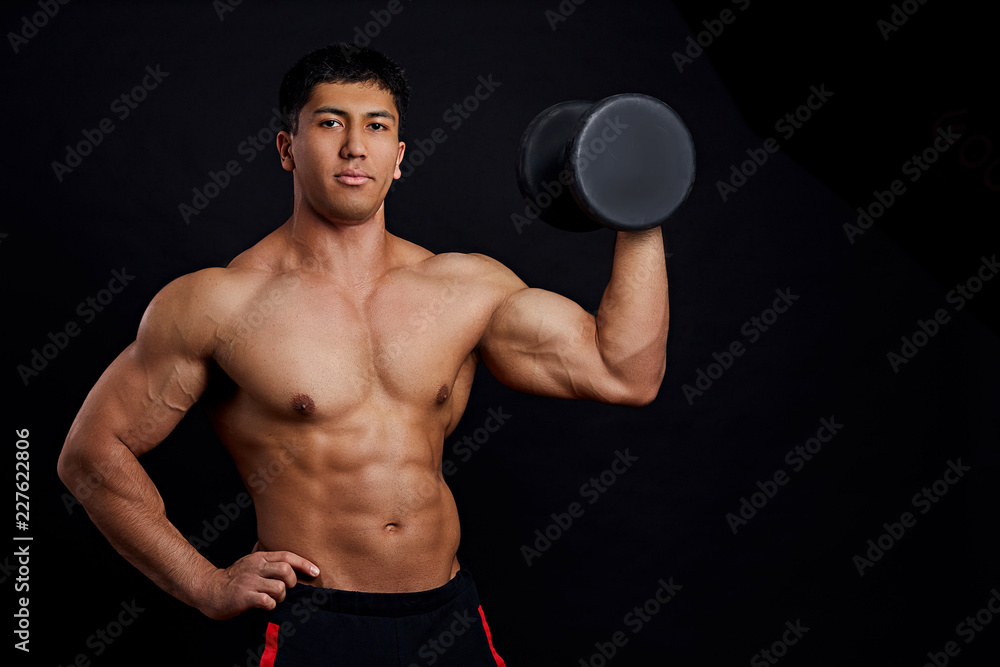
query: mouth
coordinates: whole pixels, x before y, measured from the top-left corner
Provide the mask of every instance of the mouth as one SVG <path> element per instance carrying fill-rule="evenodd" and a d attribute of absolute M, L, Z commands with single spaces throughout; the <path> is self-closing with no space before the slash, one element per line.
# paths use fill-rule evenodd
<path fill-rule="evenodd" d="M 349 169 L 335 175 L 335 179 L 343 184 L 355 186 L 363 184 L 373 179 L 363 170 Z"/>

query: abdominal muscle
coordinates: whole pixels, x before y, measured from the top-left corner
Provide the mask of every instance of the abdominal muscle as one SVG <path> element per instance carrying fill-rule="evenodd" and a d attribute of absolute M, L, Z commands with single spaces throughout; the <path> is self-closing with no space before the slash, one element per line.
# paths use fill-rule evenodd
<path fill-rule="evenodd" d="M 408 424 L 382 419 L 357 420 L 353 427 L 316 422 L 307 424 L 248 418 L 245 413 L 235 420 L 227 419 L 225 408 L 215 419 L 219 433 L 233 457 L 255 504 L 260 551 L 290 551 L 318 565 L 321 574 L 314 578 L 297 571 L 299 583 L 335 589 L 372 592 L 406 592 L 428 590 L 445 584 L 458 572 L 457 550 L 460 537 L 459 519 L 454 499 L 440 472 L 444 433 L 425 424 Z M 225 426 L 239 423 L 239 433 Z"/>

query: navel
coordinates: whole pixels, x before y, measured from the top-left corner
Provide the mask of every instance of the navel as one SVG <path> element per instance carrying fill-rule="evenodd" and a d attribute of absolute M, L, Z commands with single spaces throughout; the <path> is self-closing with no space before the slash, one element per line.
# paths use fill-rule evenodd
<path fill-rule="evenodd" d="M 313 399 L 307 394 L 300 393 L 292 397 L 291 402 L 292 409 L 297 413 L 303 416 L 307 416 L 312 415 L 315 411 L 315 405 Z"/>
<path fill-rule="evenodd" d="M 449 389 L 446 384 L 442 384 L 438 391 L 435 399 L 438 404 L 443 403 L 449 396 Z"/>

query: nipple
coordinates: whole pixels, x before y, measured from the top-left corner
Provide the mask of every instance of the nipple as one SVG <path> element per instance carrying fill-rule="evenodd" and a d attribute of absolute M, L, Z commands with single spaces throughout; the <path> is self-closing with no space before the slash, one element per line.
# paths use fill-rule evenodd
<path fill-rule="evenodd" d="M 436 402 L 439 404 L 443 403 L 449 396 L 449 390 L 447 384 L 442 384 L 436 395 Z"/>
<path fill-rule="evenodd" d="M 309 395 L 300 393 L 295 395 L 291 400 L 291 408 L 297 413 L 303 416 L 309 416 L 315 412 L 315 405 L 312 399 Z"/>

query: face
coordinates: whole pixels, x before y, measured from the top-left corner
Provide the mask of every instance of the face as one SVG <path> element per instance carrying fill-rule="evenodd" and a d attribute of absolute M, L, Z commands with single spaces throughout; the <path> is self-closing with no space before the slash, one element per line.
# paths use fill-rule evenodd
<path fill-rule="evenodd" d="M 399 167 L 406 145 L 398 140 L 398 112 L 390 93 L 372 84 L 348 83 L 324 83 L 315 86 L 310 98 L 299 114 L 297 132 L 293 135 L 281 131 L 277 141 L 283 167 L 294 174 L 297 204 L 307 204 L 321 217 L 340 224 L 359 224 L 370 220 L 379 210 L 392 181 L 401 176 Z"/>

